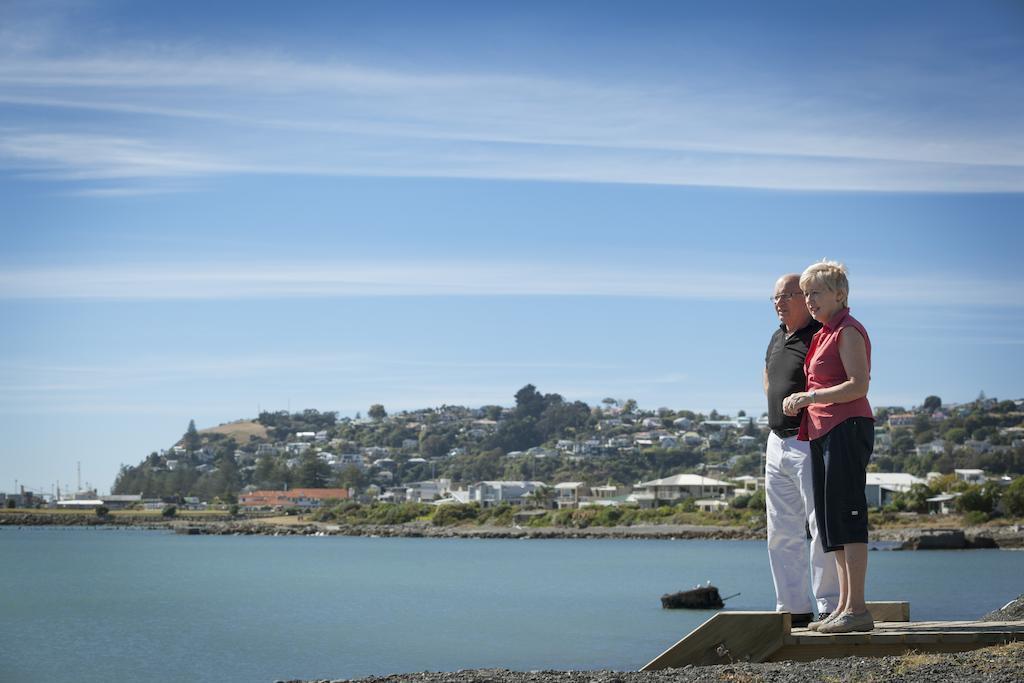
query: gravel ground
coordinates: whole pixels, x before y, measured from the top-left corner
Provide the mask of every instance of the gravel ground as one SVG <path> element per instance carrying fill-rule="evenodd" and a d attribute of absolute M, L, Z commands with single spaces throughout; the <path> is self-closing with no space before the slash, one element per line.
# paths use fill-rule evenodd
<path fill-rule="evenodd" d="M 966 652 L 945 654 L 910 654 L 899 657 L 870 658 L 852 657 L 802 663 L 790 662 L 755 664 L 746 663 L 662 670 L 654 672 L 568 671 L 547 671 L 517 672 L 501 669 L 466 670 L 448 673 L 417 673 L 358 679 L 363 683 L 679 683 L 687 682 L 772 683 L 807 683 L 825 681 L 832 683 L 939 683 L 994 682 L 1019 683 L 1024 680 L 1024 642 Z M 342 683 L 324 679 L 316 683 Z"/>
<path fill-rule="evenodd" d="M 1024 594 L 1022 594 L 1002 608 L 993 611 L 983 616 L 980 621 L 1017 621 L 1024 620 Z"/>

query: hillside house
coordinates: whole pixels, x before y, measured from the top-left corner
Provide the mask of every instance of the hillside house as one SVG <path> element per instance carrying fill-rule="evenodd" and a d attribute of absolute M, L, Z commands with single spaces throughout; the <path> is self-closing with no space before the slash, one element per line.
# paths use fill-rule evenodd
<path fill-rule="evenodd" d="M 405 499 L 414 502 L 430 502 L 445 497 L 451 489 L 451 479 L 438 479 L 410 483 L 405 486 Z"/>
<path fill-rule="evenodd" d="M 869 507 L 881 508 L 890 503 L 897 494 L 907 492 L 915 484 L 926 484 L 925 480 L 908 473 L 898 473 L 866 472 L 866 478 L 865 493 Z"/>
<path fill-rule="evenodd" d="M 660 505 L 672 505 L 687 499 L 699 499 L 732 497 L 736 488 L 735 484 L 696 474 L 681 474 L 654 480 L 637 484 L 630 498 L 644 507 L 656 507 Z"/>
<path fill-rule="evenodd" d="M 578 507 L 581 501 L 589 494 L 589 490 L 585 483 L 581 482 L 563 482 L 555 485 L 554 488 L 556 493 L 555 502 L 558 509 Z"/>
<path fill-rule="evenodd" d="M 959 481 L 963 481 L 969 484 L 974 484 L 979 485 L 983 484 L 988 480 L 983 469 L 954 469 L 955 478 Z"/>
<path fill-rule="evenodd" d="M 916 415 L 912 413 L 900 413 L 888 415 L 888 425 L 890 428 L 897 427 L 906 427 L 913 426 L 916 418 Z"/>
<path fill-rule="evenodd" d="M 539 488 L 545 486 L 544 482 L 536 481 L 517 481 L 495 480 L 493 481 L 481 481 L 469 486 L 468 490 L 470 502 L 477 502 L 483 507 L 491 507 L 503 502 L 507 502 L 512 505 L 522 505 L 529 501 L 529 497 Z"/>

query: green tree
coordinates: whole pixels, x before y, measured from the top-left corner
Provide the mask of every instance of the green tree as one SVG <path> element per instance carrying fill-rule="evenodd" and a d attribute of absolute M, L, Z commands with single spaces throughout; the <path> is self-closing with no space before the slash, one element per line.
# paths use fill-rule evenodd
<path fill-rule="evenodd" d="M 98 518 L 103 519 L 107 518 L 111 510 L 105 506 L 101 505 L 95 508 L 95 513 Z"/>
<path fill-rule="evenodd" d="M 451 449 L 454 441 L 453 436 L 449 433 L 433 433 L 421 435 L 420 448 L 421 456 L 429 460 L 442 457 Z"/>
<path fill-rule="evenodd" d="M 382 404 L 374 404 L 371 405 L 367 414 L 372 419 L 379 422 L 387 416 L 386 410 Z"/>
<path fill-rule="evenodd" d="M 516 416 L 522 418 L 529 417 L 538 418 L 545 408 L 545 403 L 544 398 L 533 384 L 528 384 L 515 393 L 516 409 Z"/>
<path fill-rule="evenodd" d="M 162 516 L 169 519 L 176 517 L 177 513 L 177 507 L 174 505 L 168 505 L 163 508 L 162 512 Z"/>
<path fill-rule="evenodd" d="M 925 398 L 923 405 L 923 409 L 929 413 L 931 413 L 941 408 L 942 402 L 941 398 L 934 395 L 930 395 Z"/>
<path fill-rule="evenodd" d="M 1003 504 L 1008 514 L 1017 517 L 1024 516 L 1024 476 L 1015 478 L 1003 493 L 1002 500 Z"/>
<path fill-rule="evenodd" d="M 342 488 L 351 488 L 360 491 L 368 485 L 368 479 L 361 469 L 355 465 L 348 465 L 339 474 L 337 480 L 337 485 Z"/>
<path fill-rule="evenodd" d="M 913 437 L 908 429 L 902 428 L 894 428 L 891 433 L 891 446 L 893 451 L 897 453 L 904 454 L 912 452 L 915 446 Z"/>
<path fill-rule="evenodd" d="M 182 444 L 185 449 L 189 451 L 197 450 L 201 444 L 201 439 L 196 427 L 193 419 L 189 423 L 186 432 L 183 437 Z"/>
<path fill-rule="evenodd" d="M 528 495 L 528 499 L 532 507 L 545 509 L 550 508 L 556 494 L 555 490 L 547 486 L 540 486 Z"/>
<path fill-rule="evenodd" d="M 955 444 L 963 444 L 967 437 L 967 430 L 961 427 L 955 427 L 947 430 L 943 435 L 944 439 L 952 442 Z"/>
<path fill-rule="evenodd" d="M 998 503 L 1001 491 L 997 484 L 987 483 L 983 485 L 973 485 L 968 487 L 957 500 L 957 508 L 964 512 L 981 512 L 987 515 L 992 513 Z"/>
<path fill-rule="evenodd" d="M 914 436 L 914 443 L 920 445 L 930 443 L 935 437 L 934 431 L 930 429 L 927 429 L 922 431 L 916 432 Z"/>
<path fill-rule="evenodd" d="M 501 427 L 493 436 L 491 440 L 494 446 L 508 452 L 528 449 L 541 444 L 543 440 L 536 426 L 536 420 L 532 417 L 518 418 L 504 422 Z"/>
<path fill-rule="evenodd" d="M 927 511 L 927 499 L 933 495 L 932 491 L 926 484 L 913 484 L 909 490 L 896 496 L 895 504 L 899 508 L 909 511 L 922 513 Z"/>
<path fill-rule="evenodd" d="M 318 455 L 310 453 L 305 453 L 302 457 L 298 466 L 296 481 L 297 486 L 301 487 L 316 488 L 326 488 L 332 476 L 332 471 L 329 465 L 321 459 Z"/>
<path fill-rule="evenodd" d="M 927 431 L 931 430 L 931 419 L 926 415 L 921 414 L 915 417 L 914 421 L 913 430 L 915 435 Z"/>

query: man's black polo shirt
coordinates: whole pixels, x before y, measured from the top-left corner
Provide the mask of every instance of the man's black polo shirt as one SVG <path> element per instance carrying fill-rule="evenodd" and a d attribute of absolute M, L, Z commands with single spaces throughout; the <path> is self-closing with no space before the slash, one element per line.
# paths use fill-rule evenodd
<path fill-rule="evenodd" d="M 795 435 L 800 425 L 800 416 L 789 417 L 783 413 L 782 404 L 784 398 L 793 393 L 806 390 L 806 378 L 804 372 L 804 362 L 812 337 L 822 325 L 812 318 L 806 326 L 787 337 L 785 325 L 781 324 L 772 337 L 766 353 L 766 363 L 768 382 L 768 401 L 769 427 L 779 435 Z"/>

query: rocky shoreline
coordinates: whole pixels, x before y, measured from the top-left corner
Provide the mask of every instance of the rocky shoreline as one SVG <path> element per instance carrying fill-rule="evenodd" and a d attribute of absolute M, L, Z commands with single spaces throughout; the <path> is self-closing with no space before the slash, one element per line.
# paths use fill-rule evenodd
<path fill-rule="evenodd" d="M 197 520 L 191 519 L 155 520 L 151 517 L 111 517 L 105 519 L 93 516 L 68 514 L 41 514 L 26 512 L 0 515 L 0 526 L 52 526 L 124 527 L 169 530 L 198 535 L 345 536 L 436 538 L 528 539 L 568 539 L 591 538 L 684 540 L 690 539 L 731 540 L 757 540 L 765 538 L 765 529 L 735 526 L 677 525 L 672 524 L 577 528 L 573 527 L 436 526 L 420 522 L 397 525 L 351 525 L 296 521 L 288 524 L 269 523 L 261 520 Z M 900 527 L 871 530 L 871 542 L 884 543 L 887 550 L 914 549 L 1024 548 L 1024 530 L 1019 525 L 969 527 L 965 529 Z"/>
<path fill-rule="evenodd" d="M 0 513 L 0 526 L 63 526 L 124 527 L 168 530 L 197 535 L 346 536 L 383 537 L 511 539 L 562 539 L 761 540 L 766 538 L 766 530 L 762 527 L 668 524 L 578 528 L 574 527 L 438 526 L 422 522 L 393 525 L 352 525 L 294 521 L 286 524 L 270 523 L 256 519 L 193 519 L 155 520 L 151 517 L 115 517 L 101 518 L 91 515 L 26 513 Z M 1024 527 L 1019 525 L 955 528 L 896 527 L 873 529 L 870 536 L 872 543 L 880 543 L 885 550 L 969 549 L 987 548 L 1015 549 L 1024 547 Z"/>

